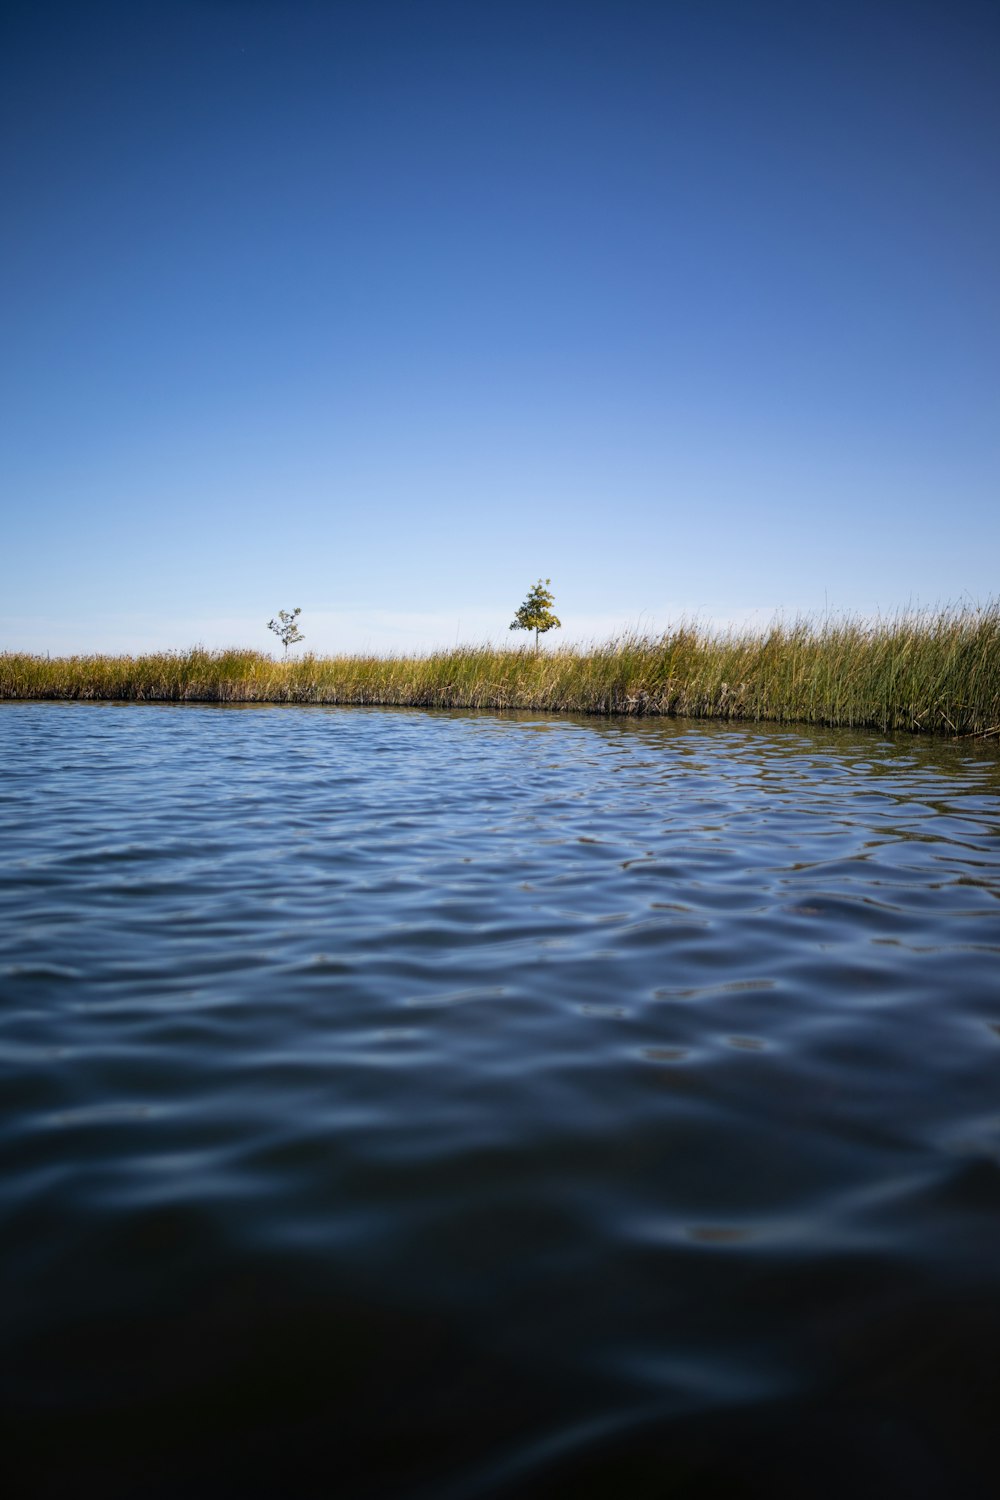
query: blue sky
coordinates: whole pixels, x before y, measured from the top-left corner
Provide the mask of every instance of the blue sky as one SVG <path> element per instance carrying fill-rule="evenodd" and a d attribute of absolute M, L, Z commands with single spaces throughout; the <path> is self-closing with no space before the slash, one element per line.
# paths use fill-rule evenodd
<path fill-rule="evenodd" d="M 194 0 L 7 3 L 0 33 L 0 491 L 4 501 L 0 648 L 60 652 L 242 643 L 270 649 L 265 623 L 281 607 L 301 606 L 307 646 L 317 650 L 418 650 L 463 640 L 502 639 L 530 583 L 550 576 L 565 641 L 662 628 L 682 616 L 738 623 L 824 610 L 869 613 L 995 597 L 1000 534 L 1000 10 L 993 2 L 704 0 L 448 3 L 438 0 Z"/>

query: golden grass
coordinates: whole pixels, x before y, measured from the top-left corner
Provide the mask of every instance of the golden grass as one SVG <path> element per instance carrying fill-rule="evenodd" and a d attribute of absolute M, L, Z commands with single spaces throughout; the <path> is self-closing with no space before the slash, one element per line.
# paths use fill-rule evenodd
<path fill-rule="evenodd" d="M 641 715 L 671 715 L 866 727 L 997 737 L 1000 733 L 1000 603 L 976 609 L 944 610 L 933 616 L 902 614 L 890 620 L 776 624 L 766 631 L 708 631 L 685 625 L 656 638 L 630 635 L 593 647 L 546 650 L 467 647 L 412 656 L 301 656 L 284 661 L 247 649 L 170 651 L 138 656 L 80 656 L 53 658 L 18 652 L 0 653 L 0 698 L 362 704 Z"/>

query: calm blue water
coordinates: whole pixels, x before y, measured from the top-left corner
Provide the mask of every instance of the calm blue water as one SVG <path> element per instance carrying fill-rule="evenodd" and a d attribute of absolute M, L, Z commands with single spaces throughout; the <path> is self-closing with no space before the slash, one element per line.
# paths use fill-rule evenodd
<path fill-rule="evenodd" d="M 612 722 L 354 709 L 0 704 L 0 1465 L 17 1495 L 135 1495 L 550 1496 L 992 1494 L 1000 1343 L 1000 759 L 967 744 L 677 722 Z"/>

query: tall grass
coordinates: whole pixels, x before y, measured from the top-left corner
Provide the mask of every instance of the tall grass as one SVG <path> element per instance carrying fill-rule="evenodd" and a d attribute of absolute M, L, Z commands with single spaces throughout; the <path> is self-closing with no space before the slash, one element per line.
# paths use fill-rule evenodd
<path fill-rule="evenodd" d="M 851 726 L 1000 737 L 1000 602 L 977 609 L 945 610 L 933 616 L 902 614 L 890 620 L 776 624 L 765 631 L 708 631 L 684 625 L 657 638 L 629 635 L 593 647 L 540 650 L 465 646 L 451 650 L 399 657 L 306 655 L 283 661 L 246 649 L 173 651 L 137 656 L 77 656 L 55 659 L 17 652 L 0 653 L 0 698 L 368 704 L 686 716 Z"/>

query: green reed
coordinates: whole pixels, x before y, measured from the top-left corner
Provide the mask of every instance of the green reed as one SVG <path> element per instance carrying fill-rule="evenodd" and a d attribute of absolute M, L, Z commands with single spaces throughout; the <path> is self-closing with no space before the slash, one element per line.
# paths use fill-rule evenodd
<path fill-rule="evenodd" d="M 303 656 L 284 662 L 248 649 L 170 651 L 134 656 L 91 655 L 53 658 L 18 652 L 0 653 L 0 698 L 366 704 L 643 715 L 672 715 L 929 731 L 994 738 L 1000 736 L 1000 603 L 975 609 L 945 610 L 931 616 L 904 613 L 887 620 L 776 623 L 766 630 L 709 631 L 685 624 L 658 637 L 629 634 L 600 645 L 542 650 L 468 646 L 411 656 Z"/>

